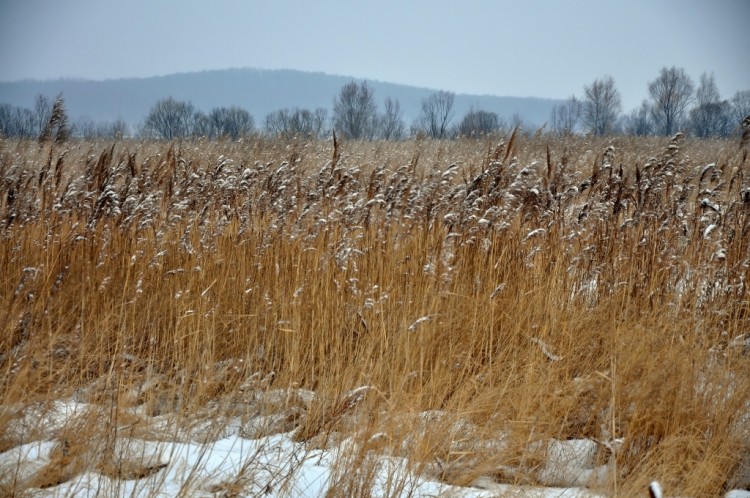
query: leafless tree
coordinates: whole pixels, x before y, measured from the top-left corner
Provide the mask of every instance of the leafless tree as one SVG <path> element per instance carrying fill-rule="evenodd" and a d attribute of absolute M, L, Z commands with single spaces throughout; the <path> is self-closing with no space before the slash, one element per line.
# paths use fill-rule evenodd
<path fill-rule="evenodd" d="M 15 125 L 14 120 L 14 116 L 15 106 L 8 104 L 4 103 L 0 105 L 0 137 L 11 137 L 15 136 L 13 129 Z"/>
<path fill-rule="evenodd" d="M 726 101 L 722 101 L 713 74 L 702 73 L 699 86 L 696 92 L 696 106 L 689 112 L 689 120 L 690 128 L 694 135 L 700 138 L 706 138 L 716 136 L 722 137 L 730 134 L 731 122 L 731 105 Z"/>
<path fill-rule="evenodd" d="M 514 112 L 510 119 L 510 128 L 515 129 L 523 130 L 526 124 L 523 118 L 519 112 Z"/>
<path fill-rule="evenodd" d="M 369 140 L 373 138 L 377 127 L 377 110 L 374 98 L 374 92 L 365 82 L 359 83 L 353 81 L 343 86 L 334 102 L 333 114 L 334 128 L 347 138 L 355 140 Z"/>
<path fill-rule="evenodd" d="M 479 138 L 490 134 L 500 130 L 500 119 L 497 113 L 472 108 L 462 119 L 457 129 L 458 135 L 469 138 Z"/>
<path fill-rule="evenodd" d="M 12 138 L 28 138 L 36 135 L 36 122 L 34 114 L 31 110 L 7 104 L 0 104 L 0 136 Z"/>
<path fill-rule="evenodd" d="M 330 122 L 327 109 L 322 108 L 318 107 L 312 111 L 312 136 L 318 138 L 322 137 L 326 133 L 330 135 L 330 128 L 329 126 Z"/>
<path fill-rule="evenodd" d="M 268 113 L 265 117 L 264 122 L 264 129 L 267 134 L 271 136 L 275 136 L 290 135 L 289 117 L 290 111 L 287 109 L 283 109 Z"/>
<path fill-rule="evenodd" d="M 129 126 L 123 119 L 119 118 L 113 121 L 107 121 L 97 122 L 89 117 L 84 117 L 77 120 L 71 127 L 71 135 L 79 138 L 88 139 L 98 138 L 117 139 L 128 136 L 129 130 Z"/>
<path fill-rule="evenodd" d="M 215 132 L 208 114 L 198 110 L 193 113 L 190 133 L 192 137 L 199 138 L 206 138 L 211 139 L 215 138 Z"/>
<path fill-rule="evenodd" d="M 128 135 L 129 128 L 126 122 L 123 119 L 119 118 L 115 120 L 99 123 L 96 130 L 97 136 L 104 138 L 120 139 Z"/>
<path fill-rule="evenodd" d="M 312 138 L 321 138 L 328 119 L 328 112 L 322 108 L 317 108 L 312 111 L 305 109 L 296 109 L 291 113 L 289 122 L 291 130 L 295 130 L 295 133 Z"/>
<path fill-rule="evenodd" d="M 672 136 L 683 124 L 687 109 L 692 100 L 694 85 L 691 79 L 684 70 L 685 69 L 673 67 L 669 68 L 662 68 L 658 77 L 653 81 L 649 83 L 648 90 L 653 103 L 652 114 L 657 133 L 666 136 Z"/>
<path fill-rule="evenodd" d="M 635 109 L 628 115 L 624 118 L 624 129 L 625 133 L 635 136 L 648 136 L 654 134 L 654 128 L 652 118 L 652 111 L 651 106 L 648 101 L 644 100 L 641 104 L 641 106 Z"/>
<path fill-rule="evenodd" d="M 422 101 L 422 105 L 421 112 L 415 123 L 415 129 L 432 138 L 443 138 L 448 137 L 449 127 L 455 113 L 453 109 L 455 96 L 453 92 L 441 91 L 431 95 Z"/>
<path fill-rule="evenodd" d="M 151 109 L 144 123 L 143 131 L 147 135 L 156 138 L 160 138 L 168 140 L 187 137 L 191 135 L 194 120 L 195 110 L 192 104 L 188 102 L 176 101 L 171 96 L 156 103 Z"/>
<path fill-rule="evenodd" d="M 248 111 L 239 107 L 233 106 L 228 108 L 224 107 L 213 109 L 208 116 L 211 128 L 211 137 L 217 137 L 229 138 L 233 140 L 252 132 L 254 125 L 254 120 Z"/>
<path fill-rule="evenodd" d="M 402 113 L 399 101 L 388 97 L 384 100 L 384 112 L 379 119 L 379 129 L 378 136 L 384 140 L 399 140 L 403 138 L 405 134 L 405 127 Z"/>
<path fill-rule="evenodd" d="M 84 117 L 75 122 L 73 126 L 73 135 L 80 138 L 87 139 L 91 139 L 97 137 L 97 126 L 96 122 L 92 119 L 88 117 Z"/>
<path fill-rule="evenodd" d="M 37 94 L 34 103 L 35 129 L 36 136 L 41 136 L 50 119 L 52 111 L 52 103 L 48 97 L 42 94 Z"/>
<path fill-rule="evenodd" d="M 287 109 L 278 110 L 270 113 L 265 117 L 264 126 L 266 133 L 272 136 L 281 136 L 290 138 L 294 136 L 308 138 L 319 138 L 322 134 L 328 120 L 328 112 L 324 109 L 318 108 L 313 111 L 306 109 L 295 108 L 291 110 Z"/>
<path fill-rule="evenodd" d="M 604 78 L 595 80 L 592 84 L 584 87 L 584 99 L 582 104 L 581 115 L 583 123 L 589 132 L 595 135 L 600 136 L 611 133 L 621 109 L 621 101 L 619 93 L 615 87 L 614 79 L 610 76 L 605 76 Z"/>
<path fill-rule="evenodd" d="M 581 112 L 581 102 L 574 96 L 572 96 L 562 103 L 555 105 L 552 110 L 550 119 L 552 128 L 555 133 L 561 136 L 569 135 L 574 132 L 580 118 Z"/>

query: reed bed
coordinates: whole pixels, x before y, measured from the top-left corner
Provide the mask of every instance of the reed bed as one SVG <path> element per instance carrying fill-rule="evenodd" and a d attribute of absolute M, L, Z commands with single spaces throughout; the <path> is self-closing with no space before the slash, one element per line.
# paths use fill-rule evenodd
<path fill-rule="evenodd" d="M 0 453 L 34 440 L 52 438 L 59 449 L 48 465 L 28 477 L 1 481 L 0 495 L 54 486 L 89 468 L 120 479 L 151 473 L 150 466 L 126 469 L 108 464 L 118 437 L 175 438 L 202 422 L 202 438 L 218 437 L 230 418 L 272 417 L 273 432 L 293 431 L 293 439 L 315 449 L 350 443 L 335 464 L 329 496 L 367 496 L 380 454 L 404 457 L 412 471 L 462 486 L 490 482 L 524 485 L 566 485 L 545 475 L 543 463 L 554 441 L 586 440 L 596 442 L 596 459 L 607 471 L 580 484 L 609 495 L 641 496 L 654 478 L 672 495 L 711 496 L 750 485 L 750 360 L 750 162 L 736 141 L 638 138 L 529 137 L 516 134 L 476 141 L 345 142 L 248 139 L 241 142 L 67 142 L 0 141 L 0 397 Z M 63 398 L 93 405 L 83 422 L 52 428 L 41 423 L 19 430 L 19 421 L 35 410 L 41 415 Z M 409 495 L 409 483 L 394 474 L 389 493 Z M 222 492 L 241 496 L 251 479 L 237 479 Z M 158 432 L 151 421 L 168 416 L 170 430 Z"/>

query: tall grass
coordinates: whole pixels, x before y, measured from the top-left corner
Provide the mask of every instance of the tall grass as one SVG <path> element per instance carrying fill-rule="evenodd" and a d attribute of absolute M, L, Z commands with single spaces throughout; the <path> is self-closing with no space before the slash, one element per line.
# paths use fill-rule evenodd
<path fill-rule="evenodd" d="M 464 486 L 482 478 L 518 484 L 538 484 L 547 441 L 586 438 L 600 442 L 600 462 L 611 462 L 607 481 L 590 483 L 600 491 L 636 497 L 656 478 L 670 494 L 709 496 L 749 482 L 738 471 L 750 452 L 748 432 L 750 301 L 747 285 L 750 269 L 750 167 L 737 143 L 650 139 L 526 138 L 514 135 L 507 141 L 335 143 L 251 140 L 243 143 L 80 142 L 63 145 L 0 141 L 0 325 L 1 451 L 50 435 L 41 427 L 20 433 L 6 429 L 26 411 L 70 396 L 102 407 L 92 422 L 53 433 L 58 443 L 83 446 L 63 463 L 55 460 L 31 482 L 4 481 L 5 492 L 60 482 L 91 466 L 120 478 L 128 472 L 108 469 L 89 449 L 125 435 L 146 436 L 149 417 L 172 413 L 176 425 L 243 415 L 260 392 L 292 388 L 284 402 L 262 403 L 255 413 L 283 413 L 283 426 L 311 447 L 329 447 L 348 439 L 357 449 L 341 456 L 330 495 L 364 495 L 374 479 L 377 453 L 407 457 L 412 470 Z M 394 474 L 391 490 L 408 492 L 409 484 Z M 299 401 L 297 388 L 314 391 L 314 400 Z"/>

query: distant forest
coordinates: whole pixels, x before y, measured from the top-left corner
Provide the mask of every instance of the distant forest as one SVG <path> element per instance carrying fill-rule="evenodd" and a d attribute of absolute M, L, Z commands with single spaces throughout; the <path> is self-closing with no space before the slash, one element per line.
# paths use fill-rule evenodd
<path fill-rule="evenodd" d="M 315 73 L 286 70 L 230 69 L 178 74 L 166 76 L 98 81 L 72 80 L 1 82 L 0 87 L 0 119 L 6 119 L 9 113 L 35 124 L 36 133 L 44 120 L 42 109 L 50 107 L 57 95 L 63 95 L 74 134 L 106 133 L 117 131 L 130 135 L 139 135 L 148 116 L 158 102 L 169 98 L 192 107 L 195 112 L 208 116 L 218 109 L 243 109 L 251 115 L 256 131 L 262 131 L 267 117 L 273 113 L 286 113 L 291 120 L 306 118 L 306 110 L 320 118 L 324 110 L 328 120 L 332 119 L 334 102 L 341 90 L 352 78 Z M 452 113 L 459 119 L 472 109 L 496 113 L 505 122 L 522 121 L 530 128 L 542 125 L 548 118 L 552 107 L 561 101 L 549 99 L 487 96 L 456 94 Z M 386 98 L 392 103 L 398 102 L 407 132 L 420 113 L 423 100 L 434 94 L 435 90 L 367 80 L 379 112 L 385 112 Z M 499 81 L 498 92 L 503 90 Z M 326 130 L 332 123 L 326 122 Z"/>
<path fill-rule="evenodd" d="M 163 139 L 196 137 L 236 139 L 249 134 L 319 137 L 329 135 L 332 129 L 349 139 L 401 139 L 419 134 L 435 138 L 479 137 L 520 127 L 526 132 L 541 131 L 562 135 L 582 132 L 594 135 L 672 135 L 679 130 L 700 138 L 725 137 L 737 132 L 743 119 L 750 113 L 750 90 L 737 92 L 730 100 L 721 99 L 713 74 L 703 74 L 697 85 L 681 68 L 665 67 L 648 85 L 648 96 L 639 107 L 624 114 L 615 81 L 607 75 L 583 86 L 582 94 L 564 100 L 470 95 L 300 71 L 239 69 L 178 74 L 160 77 L 98 81 L 67 80 L 0 83 L 0 135 L 8 137 L 40 137 L 49 132 L 51 114 L 64 112 L 64 135 L 83 138 L 136 136 Z"/>

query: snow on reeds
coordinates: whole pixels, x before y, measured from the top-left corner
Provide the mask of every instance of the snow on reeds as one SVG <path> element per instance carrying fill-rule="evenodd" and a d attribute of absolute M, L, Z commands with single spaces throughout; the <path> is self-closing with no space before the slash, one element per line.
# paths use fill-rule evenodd
<path fill-rule="evenodd" d="M 37 442 L 49 443 L 42 463 L 19 466 L 14 479 L 0 481 L 0 495 L 73 482 L 94 472 L 100 479 L 157 478 L 175 460 L 114 458 L 131 441 L 201 441 L 240 436 L 253 439 L 294 431 L 287 444 L 330 453 L 327 490 L 330 496 L 367 495 L 375 488 L 406 496 L 419 491 L 409 476 L 428 475 L 447 483 L 482 487 L 549 484 L 591 487 L 592 491 L 640 497 L 655 478 L 669 495 L 709 496 L 748 486 L 750 366 L 745 338 L 750 332 L 750 195 L 746 153 L 734 142 L 648 139 L 530 138 L 515 133 L 506 140 L 350 143 L 250 140 L 240 143 L 69 142 L 64 144 L 0 141 L 0 322 L 4 328 L 0 343 L 0 453 Z M 252 494 L 257 468 L 250 464 L 217 485 L 225 493 Z M 578 474 L 555 463 L 570 447 L 586 449 Z M 75 423 L 56 425 L 53 414 L 77 403 L 90 407 Z M 295 466 L 262 469 L 278 493 Z M 189 494 L 201 472 L 198 459 L 179 492 Z M 407 471 L 387 470 L 385 456 L 406 466 Z"/>

